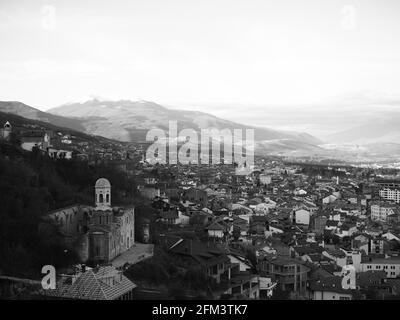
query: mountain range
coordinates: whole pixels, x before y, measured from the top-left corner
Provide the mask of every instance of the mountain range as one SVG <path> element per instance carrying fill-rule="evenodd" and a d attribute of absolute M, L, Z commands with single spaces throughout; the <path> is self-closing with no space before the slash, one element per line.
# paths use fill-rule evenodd
<path fill-rule="evenodd" d="M 175 120 L 178 124 L 178 130 L 185 128 L 192 128 L 196 130 L 204 129 L 212 127 L 218 129 L 255 129 L 255 141 L 282 139 L 292 139 L 315 145 L 322 142 L 320 140 L 306 133 L 287 132 L 264 128 L 249 126 L 225 120 L 203 112 L 172 109 L 167 108 L 156 103 L 142 100 L 138 101 L 121 100 L 119 101 L 102 101 L 95 99 L 80 103 L 76 103 L 68 104 L 48 110 L 49 113 L 60 116 L 77 118 L 84 121 L 84 125 L 89 132 L 101 135 L 105 134 L 115 139 L 123 141 L 130 141 L 138 139 L 145 139 L 145 134 L 149 129 L 154 128 L 168 129 L 168 121 Z"/>
<path fill-rule="evenodd" d="M 177 120 L 178 132 L 185 128 L 192 128 L 198 132 L 202 129 L 215 128 L 219 130 L 226 129 L 242 129 L 243 135 L 246 129 L 254 129 L 255 143 L 255 154 L 268 154 L 298 157 L 311 156 L 323 158 L 336 158 L 348 161 L 386 160 L 395 161 L 400 154 L 400 131 L 397 125 L 400 121 L 400 114 L 396 112 L 385 112 L 371 120 L 365 121 L 361 124 L 355 124 L 354 128 L 349 129 L 324 137 L 324 141 L 304 132 L 285 131 L 262 127 L 250 126 L 226 120 L 203 112 L 172 109 L 150 101 L 133 101 L 127 100 L 111 101 L 96 99 L 92 99 L 85 102 L 71 103 L 50 109 L 44 112 L 17 101 L 0 101 L 0 112 L 11 113 L 29 119 L 36 120 L 88 134 L 124 142 L 132 142 L 145 141 L 146 135 L 150 129 L 157 128 L 164 130 L 167 134 L 169 121 Z"/>
<path fill-rule="evenodd" d="M 374 117 L 374 119 L 370 119 L 352 128 L 329 135 L 324 139 L 328 142 L 339 144 L 344 144 L 348 143 L 362 145 L 380 143 L 400 143 L 400 130 L 399 126 L 400 120 L 400 112 L 392 112 L 386 111 Z"/>
<path fill-rule="evenodd" d="M 178 132 L 185 128 L 191 128 L 199 132 L 201 129 L 214 128 L 219 130 L 226 129 L 242 129 L 244 134 L 246 129 L 254 129 L 256 152 L 261 149 L 263 154 L 267 153 L 276 154 L 300 150 L 305 151 L 319 150 L 318 144 L 323 142 L 305 132 L 293 132 L 274 130 L 269 128 L 249 126 L 225 120 L 203 112 L 171 109 L 149 101 L 131 101 L 127 100 L 113 101 L 102 101 L 94 99 L 81 103 L 73 103 L 50 109 L 44 112 L 19 102 L 0 102 L 0 111 L 15 114 L 29 119 L 38 120 L 90 134 L 125 142 L 131 142 L 144 141 L 148 130 L 154 128 L 159 128 L 168 132 L 169 121 L 176 120 L 178 127 Z"/>

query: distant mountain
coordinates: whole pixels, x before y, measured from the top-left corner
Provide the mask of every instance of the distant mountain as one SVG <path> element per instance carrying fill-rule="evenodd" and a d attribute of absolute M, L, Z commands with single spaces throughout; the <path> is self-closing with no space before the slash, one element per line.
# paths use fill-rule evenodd
<path fill-rule="evenodd" d="M 255 129 L 255 139 L 257 142 L 274 141 L 274 150 L 280 149 L 285 150 L 292 150 L 317 147 L 318 143 L 323 143 L 318 139 L 306 133 L 286 132 L 265 128 L 248 126 L 241 124 L 225 120 L 203 112 L 180 110 L 166 108 L 153 102 L 145 101 L 131 101 L 127 100 L 113 101 L 102 101 L 95 99 L 80 103 L 67 104 L 47 111 L 52 114 L 67 117 L 73 117 L 82 123 L 85 128 L 86 132 L 122 141 L 130 141 L 145 140 L 146 133 L 152 128 L 159 128 L 168 131 L 168 121 L 175 120 L 178 124 L 178 131 L 184 128 L 192 128 L 198 131 L 208 128 L 225 129 L 242 129 L 244 134 L 246 129 Z"/>
<path fill-rule="evenodd" d="M 297 150 L 308 152 L 321 149 L 317 145 L 323 142 L 307 133 L 280 131 L 262 127 L 253 127 L 225 120 L 203 112 L 169 109 L 150 101 L 130 101 L 126 100 L 114 101 L 102 101 L 94 99 L 81 103 L 70 103 L 44 112 L 17 101 L 0 101 L 0 112 L 17 115 L 29 119 L 51 124 L 57 127 L 67 128 L 76 131 L 124 142 L 144 141 L 148 130 L 154 128 L 159 128 L 168 132 L 169 121 L 176 120 L 178 125 L 178 132 L 185 128 L 192 128 L 198 131 L 209 128 L 224 129 L 243 129 L 243 138 L 245 138 L 245 129 L 254 129 L 256 144 L 256 153 L 280 154 Z"/>
<path fill-rule="evenodd" d="M 78 131 L 85 132 L 85 128 L 82 124 L 82 121 L 78 119 L 74 119 L 60 116 L 44 112 L 29 106 L 23 103 L 15 101 L 0 101 L 0 112 L 9 113 L 33 120 L 36 120 L 49 123 L 56 126 L 67 128 Z"/>
<path fill-rule="evenodd" d="M 369 120 L 364 123 L 353 128 L 330 135 L 325 139 L 327 142 L 339 144 L 357 144 L 362 145 L 380 143 L 400 143 L 400 129 L 399 125 L 400 121 L 400 112 L 387 112 L 375 117 L 373 120 Z"/>

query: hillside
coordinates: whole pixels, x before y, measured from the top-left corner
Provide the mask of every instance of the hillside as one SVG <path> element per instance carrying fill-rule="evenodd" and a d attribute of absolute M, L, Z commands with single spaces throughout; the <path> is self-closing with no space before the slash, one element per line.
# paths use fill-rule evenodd
<path fill-rule="evenodd" d="M 16 115 L 32 120 L 36 120 L 48 123 L 56 126 L 68 128 L 77 131 L 84 132 L 85 128 L 84 127 L 79 119 L 74 119 L 60 116 L 44 112 L 20 102 L 16 101 L 0 101 L 0 112 L 10 113 Z"/>
<path fill-rule="evenodd" d="M 86 142 L 93 147 L 104 144 L 115 144 L 120 145 L 121 143 L 113 140 L 98 136 L 90 135 L 84 133 L 80 131 L 77 131 L 67 127 L 63 127 L 55 125 L 54 124 L 37 120 L 34 120 L 10 113 L 0 112 L 0 122 L 1 128 L 5 122 L 8 121 L 12 124 L 13 130 L 17 132 L 21 131 L 32 130 L 50 130 L 57 134 L 57 133 L 61 133 L 64 135 L 69 135 L 73 136 L 75 141 L 80 142 Z"/>
<path fill-rule="evenodd" d="M 322 141 L 304 132 L 296 132 L 280 131 L 262 127 L 249 126 L 225 120 L 203 112 L 170 109 L 150 101 L 131 101 L 127 100 L 113 101 L 102 101 L 94 99 L 81 103 L 74 103 L 51 109 L 46 112 L 41 111 L 19 102 L 0 102 L 0 112 L 17 115 L 35 121 L 40 121 L 40 127 L 56 130 L 61 127 L 65 130 L 72 130 L 75 136 L 84 135 L 84 140 L 98 140 L 102 137 L 123 142 L 131 142 L 144 141 L 149 130 L 153 128 L 160 128 L 168 132 L 169 121 L 177 121 L 179 131 L 185 128 L 192 128 L 199 132 L 203 129 L 214 128 L 219 130 L 226 129 L 232 130 L 241 129 L 244 137 L 245 129 L 254 129 L 256 145 L 255 153 L 264 155 L 269 154 L 281 154 L 292 153 L 293 151 L 312 152 L 320 150 L 318 146 Z M 24 124 L 30 126 L 29 122 Z"/>
<path fill-rule="evenodd" d="M 145 101 L 131 101 L 127 100 L 113 101 L 102 101 L 95 99 L 80 103 L 67 104 L 47 111 L 52 114 L 67 117 L 74 117 L 81 122 L 87 132 L 122 141 L 133 141 L 144 140 L 149 129 L 158 128 L 168 131 L 168 121 L 177 121 L 178 125 L 178 130 L 185 128 L 192 128 L 198 131 L 211 127 L 220 129 L 242 129 L 244 133 L 246 129 L 254 129 L 255 133 L 255 140 L 259 142 L 274 140 L 280 140 L 284 150 L 288 149 L 292 150 L 297 148 L 301 149 L 306 145 L 318 145 L 322 141 L 306 133 L 287 132 L 261 127 L 255 127 L 241 124 L 225 120 L 203 112 L 169 109 L 153 102 Z"/>

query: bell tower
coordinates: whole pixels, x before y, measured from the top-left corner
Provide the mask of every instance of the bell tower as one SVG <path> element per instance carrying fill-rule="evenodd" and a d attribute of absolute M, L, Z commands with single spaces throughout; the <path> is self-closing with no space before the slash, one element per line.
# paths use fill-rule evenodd
<path fill-rule="evenodd" d="M 9 139 L 12 129 L 12 127 L 9 121 L 8 121 L 4 124 L 3 131 L 3 138 L 5 139 Z"/>
<path fill-rule="evenodd" d="M 101 178 L 96 181 L 95 188 L 95 205 L 96 207 L 103 206 L 111 206 L 111 186 L 110 182 L 106 179 L 105 178 Z"/>

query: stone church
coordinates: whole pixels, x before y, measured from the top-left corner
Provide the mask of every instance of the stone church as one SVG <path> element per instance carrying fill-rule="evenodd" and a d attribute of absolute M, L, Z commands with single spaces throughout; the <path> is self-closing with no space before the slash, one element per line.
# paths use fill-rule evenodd
<path fill-rule="evenodd" d="M 12 127 L 9 121 L 6 121 L 6 122 L 3 127 L 3 128 L 0 129 L 0 138 L 5 140 L 9 140 L 12 131 Z"/>
<path fill-rule="evenodd" d="M 95 184 L 95 206 L 76 205 L 56 210 L 47 215 L 46 220 L 56 226 L 64 238 L 66 246 L 77 253 L 82 263 L 88 262 L 99 263 L 105 263 L 110 261 L 133 246 L 135 242 L 134 227 L 134 207 L 111 207 L 111 184 L 106 178 L 99 178 Z"/>

